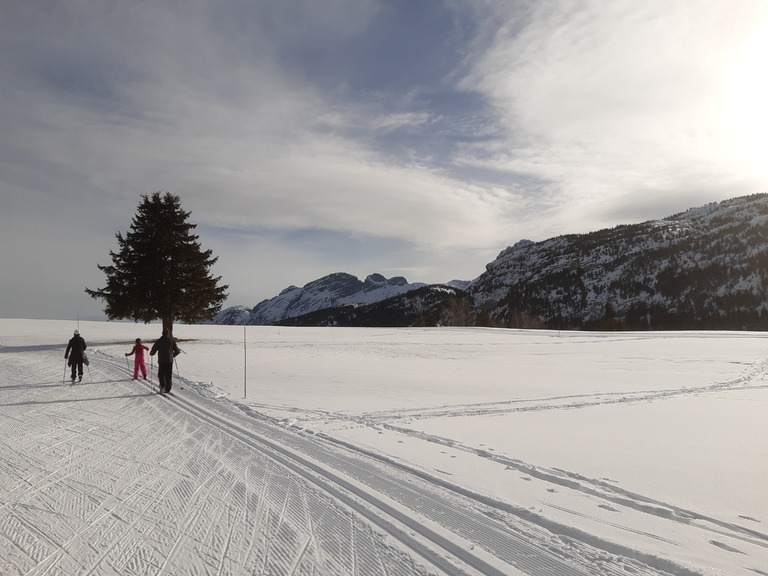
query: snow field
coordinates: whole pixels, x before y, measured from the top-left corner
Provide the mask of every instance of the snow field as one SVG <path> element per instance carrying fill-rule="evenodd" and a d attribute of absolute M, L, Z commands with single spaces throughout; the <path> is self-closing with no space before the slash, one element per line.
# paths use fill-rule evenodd
<path fill-rule="evenodd" d="M 171 399 L 152 394 L 147 385 L 115 378 L 114 362 L 105 366 L 94 352 L 90 373 L 81 384 L 61 385 L 53 369 L 42 370 L 42 381 L 4 389 L 3 426 L 3 454 L 0 476 L 3 494 L 0 510 L 0 574 L 188 574 L 201 573 L 238 574 L 324 573 L 329 574 L 412 574 L 425 572 L 331 496 L 309 489 L 305 481 L 232 437 L 170 406 Z M 52 364 L 60 351 L 38 351 L 0 354 L 3 368 L 15 378 Z"/>
<path fill-rule="evenodd" d="M 177 326 L 176 336 L 182 339 L 172 398 L 151 395 L 148 385 L 131 381 L 124 354 L 136 336 L 151 342 L 160 327 L 118 323 L 80 323 L 91 352 L 91 371 L 80 386 L 62 386 L 63 350 L 74 326 L 69 322 L 0 320 L 0 366 L 9 378 L 1 385 L 0 440 L 0 573 L 154 574 L 158 573 L 297 574 L 499 573 L 506 574 L 768 574 L 766 430 L 766 339 L 759 333 L 570 333 L 469 329 L 298 329 L 266 327 Z M 446 555 L 432 539 L 447 538 L 450 561 L 434 564 L 429 554 Z"/>

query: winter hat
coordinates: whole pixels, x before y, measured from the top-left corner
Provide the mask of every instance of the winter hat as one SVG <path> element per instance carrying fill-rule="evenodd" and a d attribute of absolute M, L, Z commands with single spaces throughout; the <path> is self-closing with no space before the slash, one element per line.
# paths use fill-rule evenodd
<path fill-rule="evenodd" d="M 75 336 L 78 336 L 80 334 L 79 331 L 80 330 L 75 330 L 74 333 Z"/>

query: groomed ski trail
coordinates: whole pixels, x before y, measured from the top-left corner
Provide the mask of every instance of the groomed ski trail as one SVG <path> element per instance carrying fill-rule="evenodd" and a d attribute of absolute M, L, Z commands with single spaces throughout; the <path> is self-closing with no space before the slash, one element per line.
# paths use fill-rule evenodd
<path fill-rule="evenodd" d="M 0 574 L 283 574 L 374 575 L 453 574 L 583 576 L 587 574 L 666 574 L 659 568 L 550 533 L 540 526 L 478 502 L 409 471 L 316 437 L 287 429 L 244 415 L 229 404 L 197 396 L 187 382 L 186 393 L 159 399 L 148 383 L 131 380 L 121 359 L 94 350 L 91 360 L 92 381 L 61 386 L 59 348 L 38 347 L 32 355 L 28 349 L 0 348 L 0 367 L 4 374 L 0 418 Z M 673 566 L 675 574 L 696 574 Z"/>

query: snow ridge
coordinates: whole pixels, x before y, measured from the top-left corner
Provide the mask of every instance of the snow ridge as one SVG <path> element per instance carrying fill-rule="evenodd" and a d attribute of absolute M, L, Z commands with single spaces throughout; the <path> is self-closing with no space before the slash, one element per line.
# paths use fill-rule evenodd
<path fill-rule="evenodd" d="M 363 281 L 348 273 L 334 273 L 308 283 L 301 287 L 291 286 L 281 291 L 279 295 L 261 302 L 251 310 L 242 306 L 229 308 L 219 313 L 214 319 L 214 324 L 244 324 L 267 325 L 320 310 L 348 305 L 375 303 L 417 289 L 426 284 L 420 283 L 410 283 L 403 277 L 398 276 L 387 279 L 380 274 L 371 274 Z"/>
<path fill-rule="evenodd" d="M 477 307 L 509 325 L 514 325 L 514 317 L 520 314 L 536 317 L 548 326 L 646 329 L 650 328 L 717 329 L 766 328 L 768 318 L 768 278 L 765 272 L 768 262 L 768 194 L 760 194 L 706 205 L 664 219 L 606 229 L 589 234 L 562 236 L 536 243 L 522 241 L 504 250 L 468 288 Z"/>

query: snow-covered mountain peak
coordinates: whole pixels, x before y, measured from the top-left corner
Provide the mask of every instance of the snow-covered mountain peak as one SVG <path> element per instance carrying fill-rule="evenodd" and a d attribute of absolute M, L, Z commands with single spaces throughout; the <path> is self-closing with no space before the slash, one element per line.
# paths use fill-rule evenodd
<path fill-rule="evenodd" d="M 409 303 L 386 301 L 425 286 L 399 277 L 387 278 L 375 272 L 362 281 L 347 273 L 331 274 L 302 286 L 285 288 L 277 297 L 262 302 L 251 311 L 238 307 L 221 312 L 213 322 L 225 324 L 271 324 L 328 309 L 325 319 L 344 306 L 380 305 L 379 311 L 343 310 L 348 322 L 357 316 L 384 326 L 402 318 L 403 307 L 411 306 L 426 326 L 447 310 L 455 321 L 501 326 L 656 329 L 714 328 L 723 329 L 765 329 L 768 324 L 768 194 L 756 194 L 694 208 L 666 218 L 610 228 L 584 234 L 568 234 L 537 242 L 523 239 L 501 251 L 495 260 L 487 264 L 485 272 L 472 281 L 451 281 L 447 285 L 460 290 L 451 301 L 432 298 L 427 292 L 408 294 Z"/>
<path fill-rule="evenodd" d="M 376 302 L 422 287 L 424 283 L 409 283 L 405 277 L 397 276 L 389 279 L 378 273 L 371 274 L 363 281 L 352 274 L 337 272 L 312 281 L 301 287 L 291 286 L 281 291 L 279 295 L 261 302 L 246 314 L 243 307 L 229 308 L 219 313 L 214 319 L 215 324 L 270 324 L 323 309 L 352 304 L 364 304 Z"/>
<path fill-rule="evenodd" d="M 535 243 L 519 243 L 503 251 L 469 287 L 475 305 L 500 322 L 513 325 L 516 317 L 534 318 L 546 326 L 656 328 L 755 328 L 765 326 L 764 314 L 768 309 L 768 283 L 765 272 L 765 263 L 768 256 L 768 194 L 758 194 L 706 205 L 664 219 L 606 229 L 586 234 L 566 235 Z"/>

